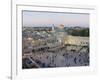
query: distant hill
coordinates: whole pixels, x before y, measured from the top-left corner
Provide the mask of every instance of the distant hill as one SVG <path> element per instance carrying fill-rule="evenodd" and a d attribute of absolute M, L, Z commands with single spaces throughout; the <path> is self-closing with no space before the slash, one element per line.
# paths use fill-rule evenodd
<path fill-rule="evenodd" d="M 68 28 L 64 30 L 70 35 L 77 36 L 89 37 L 89 28 L 76 27 L 72 27 L 74 28 Z"/>

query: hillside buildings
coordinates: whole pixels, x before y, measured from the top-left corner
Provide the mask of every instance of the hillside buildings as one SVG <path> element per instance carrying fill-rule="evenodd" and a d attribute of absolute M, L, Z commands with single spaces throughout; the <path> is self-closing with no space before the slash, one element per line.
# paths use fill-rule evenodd
<path fill-rule="evenodd" d="M 70 35 L 65 31 L 64 26 L 63 24 L 62 24 L 57 27 L 54 26 L 50 27 L 36 27 L 32 28 L 32 27 L 23 28 L 22 45 L 22 54 L 23 64 L 23 68 L 30 68 L 39 67 L 37 68 L 44 67 L 58 67 L 75 66 L 84 66 L 89 65 L 89 37 L 77 36 Z"/>

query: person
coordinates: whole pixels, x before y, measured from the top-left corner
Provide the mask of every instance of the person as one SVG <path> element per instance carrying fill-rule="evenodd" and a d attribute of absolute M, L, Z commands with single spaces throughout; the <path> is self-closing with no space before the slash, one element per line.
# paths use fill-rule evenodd
<path fill-rule="evenodd" d="M 76 64 L 76 56 L 74 59 L 74 63 Z"/>

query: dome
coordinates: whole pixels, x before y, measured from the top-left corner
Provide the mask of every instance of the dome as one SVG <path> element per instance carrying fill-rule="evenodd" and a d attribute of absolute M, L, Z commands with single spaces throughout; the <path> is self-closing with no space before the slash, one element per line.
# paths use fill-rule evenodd
<path fill-rule="evenodd" d="M 63 23 L 62 25 L 61 23 L 58 27 L 58 28 L 63 29 L 64 27 Z"/>

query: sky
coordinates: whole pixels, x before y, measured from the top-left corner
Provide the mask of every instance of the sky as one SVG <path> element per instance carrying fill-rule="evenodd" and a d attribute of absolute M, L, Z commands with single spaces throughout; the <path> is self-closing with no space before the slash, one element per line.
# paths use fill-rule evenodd
<path fill-rule="evenodd" d="M 67 27 L 68 25 L 69 27 L 72 26 L 70 27 L 74 26 L 72 27 L 76 26 L 85 27 L 89 27 L 89 14 L 87 13 L 88 14 L 84 13 L 66 13 L 68 12 L 64 13 L 50 12 L 43 12 L 29 11 L 23 11 L 22 16 L 23 16 L 22 19 L 23 23 L 23 27 L 27 27 L 42 26 L 50 26 L 54 25 L 57 26 L 61 24 L 65 24 L 63 25 Z"/>

